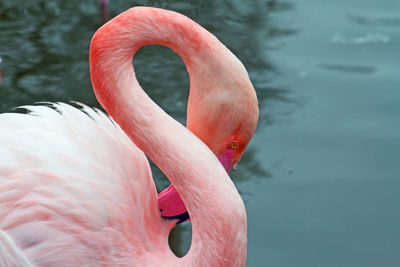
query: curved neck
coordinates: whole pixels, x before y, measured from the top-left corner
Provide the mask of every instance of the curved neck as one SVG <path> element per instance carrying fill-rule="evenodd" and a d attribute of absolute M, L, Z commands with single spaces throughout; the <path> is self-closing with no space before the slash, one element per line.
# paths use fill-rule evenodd
<path fill-rule="evenodd" d="M 180 260 L 183 266 L 245 266 L 247 226 L 244 205 L 235 187 L 213 153 L 208 148 L 183 126 L 168 115 L 151 100 L 141 88 L 135 76 L 131 61 L 135 53 L 140 47 L 149 44 L 160 44 L 170 47 L 182 57 L 187 67 L 191 83 L 191 90 L 195 90 L 192 83 L 202 80 L 205 65 L 212 67 L 214 54 L 219 49 L 226 49 L 214 36 L 186 17 L 177 13 L 154 8 L 136 7 L 121 14 L 100 28 L 93 37 L 90 49 L 90 68 L 93 87 L 97 98 L 100 103 L 138 147 L 155 162 L 170 180 L 182 198 L 192 219 L 193 230 L 192 245 L 187 255 Z"/>

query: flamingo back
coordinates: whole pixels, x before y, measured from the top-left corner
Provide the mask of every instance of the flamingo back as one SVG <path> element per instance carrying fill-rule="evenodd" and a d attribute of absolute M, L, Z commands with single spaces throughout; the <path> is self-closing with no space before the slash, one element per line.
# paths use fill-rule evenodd
<path fill-rule="evenodd" d="M 82 105 L 82 111 L 68 104 L 57 104 L 27 106 L 28 114 L 5 113 L 0 115 L 0 219 L 0 230 L 4 231 L 26 255 L 32 264 L 39 266 L 57 266 L 61 261 L 65 266 L 90 265 L 126 265 L 134 263 L 145 263 L 148 255 L 171 253 L 166 241 L 171 225 L 163 222 L 158 211 L 156 191 L 150 168 L 144 153 L 137 148 L 114 121 L 102 112 Z"/>

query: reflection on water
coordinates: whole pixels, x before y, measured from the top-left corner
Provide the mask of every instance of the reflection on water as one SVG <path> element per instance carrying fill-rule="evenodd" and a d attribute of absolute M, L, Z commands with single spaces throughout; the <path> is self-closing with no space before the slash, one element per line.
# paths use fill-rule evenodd
<path fill-rule="evenodd" d="M 97 104 L 91 91 L 88 69 L 88 46 L 93 30 L 99 25 L 97 15 L 97 6 L 75 1 L 0 1 L 0 35 L 1 41 L 0 54 L 3 58 L 3 77 L 4 83 L 0 92 L 1 101 L 0 108 L 1 112 L 8 111 L 15 106 L 42 101 L 63 101 L 78 100 L 91 105 Z"/>

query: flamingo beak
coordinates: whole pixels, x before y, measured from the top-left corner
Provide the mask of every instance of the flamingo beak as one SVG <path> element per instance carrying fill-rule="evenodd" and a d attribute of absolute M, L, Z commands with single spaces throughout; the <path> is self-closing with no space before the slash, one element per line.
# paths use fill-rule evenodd
<path fill-rule="evenodd" d="M 233 157 L 235 151 L 234 150 L 230 150 L 228 149 L 221 155 L 218 158 L 221 163 L 225 169 L 227 173 L 231 173 L 229 172 L 236 167 L 237 162 L 234 162 Z"/>
<path fill-rule="evenodd" d="M 174 187 L 171 183 L 171 185 L 158 194 L 158 204 L 162 217 L 168 219 L 176 219 L 178 220 L 177 224 L 181 223 L 190 219 L 189 215 L 185 206 L 179 194 Z M 218 157 L 219 160 L 227 172 L 228 173 L 233 169 L 235 169 L 236 163 L 232 158 L 235 151 L 228 150 Z"/>
<path fill-rule="evenodd" d="M 177 224 L 189 220 L 190 218 L 186 208 L 179 194 L 174 187 L 171 183 L 171 185 L 158 194 L 158 204 L 161 214 L 162 218 L 173 219 L 178 219 Z"/>

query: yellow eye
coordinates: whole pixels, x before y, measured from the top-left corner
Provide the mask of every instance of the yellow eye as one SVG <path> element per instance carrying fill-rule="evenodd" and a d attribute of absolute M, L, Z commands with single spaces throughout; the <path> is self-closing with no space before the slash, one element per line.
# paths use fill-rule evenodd
<path fill-rule="evenodd" d="M 229 143 L 228 147 L 233 150 L 236 150 L 239 146 L 239 144 L 235 141 L 233 141 Z"/>

